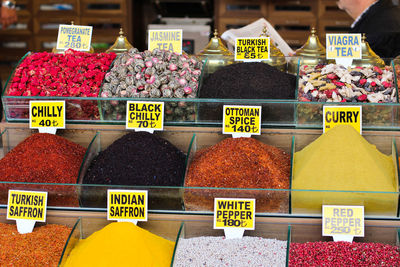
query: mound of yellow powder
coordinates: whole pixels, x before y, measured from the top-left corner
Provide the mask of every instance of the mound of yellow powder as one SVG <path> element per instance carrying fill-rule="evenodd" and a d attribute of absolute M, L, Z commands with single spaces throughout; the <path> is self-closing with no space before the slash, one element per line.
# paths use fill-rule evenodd
<path fill-rule="evenodd" d="M 366 191 L 397 192 L 398 188 L 395 173 L 395 166 L 392 157 L 382 153 L 373 145 L 368 143 L 352 126 L 337 126 L 321 136 L 302 150 L 295 153 L 294 160 L 292 189 Z M 350 205 L 364 205 L 366 214 L 373 215 L 391 215 L 396 216 L 397 208 L 397 194 L 351 193 L 323 192 L 292 192 L 292 207 L 294 213 L 321 213 L 321 204 Z"/>
<path fill-rule="evenodd" d="M 129 222 L 120 222 L 116 223 L 111 223 L 99 231 L 96 232 L 86 239 L 80 241 L 77 246 L 73 249 L 64 266 L 97 266 L 139 266 L 143 267 L 150 266 L 170 266 L 175 243 L 167 240 L 151 233 Z"/>

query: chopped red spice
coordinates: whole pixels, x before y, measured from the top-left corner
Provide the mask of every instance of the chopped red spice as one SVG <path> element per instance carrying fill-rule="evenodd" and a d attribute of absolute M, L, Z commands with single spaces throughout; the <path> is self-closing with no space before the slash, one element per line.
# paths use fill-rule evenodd
<path fill-rule="evenodd" d="M 190 187 L 245 188 L 284 189 L 289 189 L 290 169 L 290 156 L 283 151 L 275 147 L 260 142 L 252 138 L 228 138 L 213 146 L 197 152 L 189 168 L 185 182 L 185 186 Z M 213 197 L 217 196 L 222 197 L 238 197 L 242 193 L 241 197 L 254 197 L 257 201 L 256 208 L 258 212 L 287 212 L 288 196 L 287 192 L 271 191 L 255 191 L 245 190 L 240 192 L 230 190 L 201 190 L 191 189 L 185 191 L 185 204 L 188 209 L 201 210 L 213 210 Z"/>
<path fill-rule="evenodd" d="M 400 252 L 398 247 L 386 244 L 378 243 L 334 242 L 309 242 L 305 243 L 290 243 L 290 251 L 289 266 L 400 266 Z"/>
<path fill-rule="evenodd" d="M 66 242 L 71 231 L 71 228 L 63 225 L 58 225 L 50 224 L 35 228 L 33 232 L 28 234 L 19 234 L 15 224 L 6 224 L 0 223 L 0 266 L 57 266 Z"/>
<path fill-rule="evenodd" d="M 86 149 L 62 137 L 55 135 L 43 133 L 38 133 L 29 137 L 19 144 L 0 160 L 0 181 L 15 182 L 42 183 L 65 183 L 76 184 L 79 171 Z M 55 186 L 36 185 L 38 186 L 14 185 L 13 189 L 42 189 L 49 192 L 48 205 L 72 205 L 76 206 L 78 204 L 77 195 L 73 186 L 69 187 L 65 186 Z M 7 192 L 5 187 L 9 187 L 11 184 L 2 184 L 1 189 L 5 192 Z"/>
<path fill-rule="evenodd" d="M 216 187 L 235 188 L 266 188 L 285 189 L 289 188 L 290 164 L 290 156 L 283 151 L 275 147 L 260 142 L 252 138 L 228 138 L 213 146 L 197 152 L 190 166 L 186 180 L 186 186 Z"/>

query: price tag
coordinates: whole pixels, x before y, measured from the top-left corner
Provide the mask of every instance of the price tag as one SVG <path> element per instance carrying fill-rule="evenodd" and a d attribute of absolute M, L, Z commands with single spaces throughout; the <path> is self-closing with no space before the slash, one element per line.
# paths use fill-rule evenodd
<path fill-rule="evenodd" d="M 65 50 L 70 48 L 79 51 L 89 51 L 91 46 L 92 31 L 93 27 L 92 26 L 88 26 L 70 25 L 60 24 L 59 27 L 57 42 L 57 49 Z"/>
<path fill-rule="evenodd" d="M 214 229 L 224 229 L 225 234 L 226 238 L 240 238 L 243 236 L 244 230 L 255 230 L 255 199 L 226 198 L 214 198 Z"/>
<path fill-rule="evenodd" d="M 156 130 L 163 131 L 164 113 L 164 102 L 149 102 L 131 101 L 127 101 L 126 120 L 126 129 L 132 129 L 138 131 L 146 131 L 152 133 Z"/>
<path fill-rule="evenodd" d="M 224 105 L 223 112 L 223 134 L 232 134 L 233 138 L 242 137 L 251 137 L 251 135 L 261 135 L 261 106 L 238 106 Z"/>
<path fill-rule="evenodd" d="M 29 127 L 32 129 L 39 129 L 39 132 L 44 133 L 50 133 L 55 134 L 57 129 L 65 129 L 65 101 L 30 101 L 29 114 Z"/>
<path fill-rule="evenodd" d="M 352 242 L 353 237 L 364 237 L 364 206 L 343 206 L 327 205 L 323 205 L 323 209 L 322 214 L 323 218 L 322 227 L 322 236 L 333 236 L 334 241 L 345 241 Z"/>
<path fill-rule="evenodd" d="M 337 64 L 340 64 L 346 67 L 351 66 L 353 59 L 362 59 L 361 34 L 326 34 L 327 54 L 327 59 L 335 59 Z"/>
<path fill-rule="evenodd" d="M 148 38 L 148 51 L 149 49 L 151 51 L 155 49 L 166 50 L 180 54 L 182 54 L 182 30 L 180 29 L 172 29 L 168 30 L 149 30 L 148 33 L 149 37 Z"/>
<path fill-rule="evenodd" d="M 107 220 L 116 220 L 119 222 L 128 221 L 137 224 L 138 221 L 147 221 L 148 207 L 148 192 L 145 190 L 110 190 L 110 188 L 107 192 Z"/>
<path fill-rule="evenodd" d="M 250 61 L 248 62 L 260 61 L 269 59 L 270 43 L 270 37 L 260 37 L 258 38 L 236 38 L 235 43 L 235 61 Z"/>
<path fill-rule="evenodd" d="M 46 192 L 31 191 L 13 190 L 9 190 L 8 194 L 7 217 L 8 220 L 16 220 L 17 228 L 19 233 L 23 234 L 32 232 L 36 221 L 41 222 L 45 222 L 46 220 L 47 199 L 48 193 Z"/>
<path fill-rule="evenodd" d="M 338 125 L 343 125 L 343 124 L 352 126 L 355 129 L 362 135 L 362 106 L 323 106 L 323 131 L 324 133 Z"/>

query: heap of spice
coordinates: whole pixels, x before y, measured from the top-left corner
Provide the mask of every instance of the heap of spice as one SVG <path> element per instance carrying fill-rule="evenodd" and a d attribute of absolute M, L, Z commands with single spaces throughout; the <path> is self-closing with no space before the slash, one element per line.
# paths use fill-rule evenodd
<path fill-rule="evenodd" d="M 27 138 L 20 143 L 0 160 L 0 179 L 4 182 L 50 183 L 63 183 L 76 184 L 80 167 L 86 150 L 85 148 L 62 137 L 56 135 L 44 133 L 37 133 Z M 41 188 L 49 192 L 48 206 L 57 205 L 62 206 L 69 205 L 78 206 L 78 199 L 74 188 L 66 186 L 58 186 L 30 185 L 30 189 L 37 188 Z M 2 187 L 10 186 L 10 184 L 4 184 Z"/>
<path fill-rule="evenodd" d="M 178 186 L 182 185 L 185 171 L 185 154 L 178 149 L 168 141 L 155 135 L 145 132 L 130 132 L 114 142 L 105 150 L 101 152 L 94 158 L 89 167 L 82 183 L 89 184 L 137 185 L 144 186 Z"/>
<path fill-rule="evenodd" d="M 322 204 L 329 204 L 364 205 L 367 214 L 380 215 L 391 215 L 396 216 L 397 210 L 397 194 L 357 193 L 334 192 L 330 193 L 317 190 L 360 191 L 399 192 L 395 175 L 395 166 L 391 156 L 379 152 L 375 145 L 368 143 L 353 127 L 346 125 L 340 125 L 333 128 L 318 138 L 300 151 L 295 153 L 294 158 L 292 189 L 316 190 L 318 191 L 292 191 L 292 208 L 294 213 L 320 213 Z"/>
<path fill-rule="evenodd" d="M 115 57 L 115 53 L 99 53 L 95 54 L 71 50 L 67 50 L 64 54 L 59 54 L 44 52 L 34 53 L 23 60 L 16 69 L 6 94 L 10 96 L 45 96 L 50 97 L 54 96 L 73 97 L 97 97 L 100 91 L 100 87 L 106 73 Z M 66 113 L 67 119 L 99 119 L 99 113 L 96 101 L 86 100 L 66 101 L 68 113 Z M 20 117 L 28 116 L 17 109 L 13 109 L 14 114 L 11 116 Z"/>
<path fill-rule="evenodd" d="M 0 223 L 0 266 L 57 266 L 66 242 L 71 231 L 71 228 L 61 225 L 46 224 L 45 226 L 35 227 L 32 233 L 24 234 L 19 234 L 16 225 Z"/>
<path fill-rule="evenodd" d="M 250 237 L 246 236 L 239 239 L 226 239 L 223 237 L 199 237 L 179 240 L 176 253 L 174 257 L 174 267 L 199 266 L 280 266 L 285 266 L 286 260 L 286 250 L 287 242 L 274 239 L 267 239 L 259 237 Z"/>
<path fill-rule="evenodd" d="M 290 243 L 290 249 L 289 266 L 400 266 L 400 252 L 398 247 L 386 244 L 378 243 L 367 243 L 345 242 L 308 242 L 306 243 Z"/>
<path fill-rule="evenodd" d="M 328 65 L 317 65 L 316 67 L 302 66 L 300 70 L 299 89 L 298 100 L 303 101 L 334 102 L 358 102 L 387 103 L 396 102 L 396 97 L 397 93 L 394 84 L 394 77 L 393 70 L 388 66 L 382 69 L 376 66 L 366 67 L 347 68 L 341 65 L 330 64 Z"/>
<path fill-rule="evenodd" d="M 289 189 L 290 169 L 290 156 L 280 149 L 260 142 L 252 138 L 227 138 L 215 145 L 201 150 L 196 153 L 193 160 L 190 165 L 185 182 L 185 186 L 190 187 L 242 188 L 285 189 Z M 256 208 L 258 212 L 287 212 L 288 197 L 286 192 L 277 191 L 272 192 L 253 190 L 241 190 L 240 192 L 236 190 L 205 190 L 187 189 L 184 196 L 186 208 L 190 210 L 213 210 L 213 194 L 218 194 L 221 198 L 223 194 L 238 197 L 238 194 L 243 194 L 243 197 L 253 197 L 257 199 Z"/>
<path fill-rule="evenodd" d="M 148 231 L 137 226 L 130 222 L 118 222 L 116 223 L 111 223 L 102 229 L 94 233 L 86 239 L 80 240 L 77 246 L 72 250 L 65 263 L 64 266 L 156 266 L 170 266 L 175 243 L 153 234 Z"/>
<path fill-rule="evenodd" d="M 145 132 L 130 132 L 117 140 L 106 149 L 98 154 L 91 163 L 83 179 L 83 184 L 129 185 L 144 186 L 182 186 L 185 173 L 185 154 L 168 141 L 156 135 Z M 173 193 L 170 192 L 163 196 L 162 194 L 156 197 L 152 195 L 154 191 L 150 190 L 149 195 L 149 208 L 156 208 L 161 207 L 164 209 L 177 208 L 181 209 L 182 205 L 182 197 L 172 189 Z M 81 197 L 83 205 L 99 207 L 106 205 L 106 195 L 99 196 L 99 191 L 95 188 L 89 186 L 84 188 Z M 165 190 L 161 190 L 163 193 L 168 192 Z"/>
<path fill-rule="evenodd" d="M 137 98 L 195 98 L 197 94 L 201 72 L 202 62 L 185 54 L 180 55 L 169 51 L 158 50 L 139 52 L 136 48 L 132 48 L 127 52 L 120 55 L 115 61 L 111 71 L 106 74 L 101 94 L 102 97 Z M 184 102 L 174 103 L 167 102 L 165 120 L 194 120 L 194 111 L 193 106 Z M 111 119 L 123 120 L 125 115 L 125 102 L 112 101 L 103 104 L 106 118 Z"/>

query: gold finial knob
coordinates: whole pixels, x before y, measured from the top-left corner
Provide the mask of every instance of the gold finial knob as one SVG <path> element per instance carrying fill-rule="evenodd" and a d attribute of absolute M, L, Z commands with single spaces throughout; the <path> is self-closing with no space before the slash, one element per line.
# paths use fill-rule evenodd
<path fill-rule="evenodd" d="M 71 21 L 71 25 L 74 25 L 74 21 Z"/>
<path fill-rule="evenodd" d="M 362 33 L 362 42 L 365 42 L 367 38 L 366 39 L 366 34 L 364 33 Z"/>
<path fill-rule="evenodd" d="M 218 36 L 218 31 L 216 28 L 214 31 L 214 38 L 217 38 Z"/>
<path fill-rule="evenodd" d="M 122 36 L 124 35 L 123 28 L 120 28 L 120 29 L 119 33 L 120 37 L 124 37 Z"/>
<path fill-rule="evenodd" d="M 316 35 L 316 31 L 315 27 L 312 27 L 311 32 L 312 36 L 315 36 Z"/>
<path fill-rule="evenodd" d="M 262 32 L 259 37 L 268 37 L 267 32 L 267 26 L 264 26 L 262 30 Z"/>

